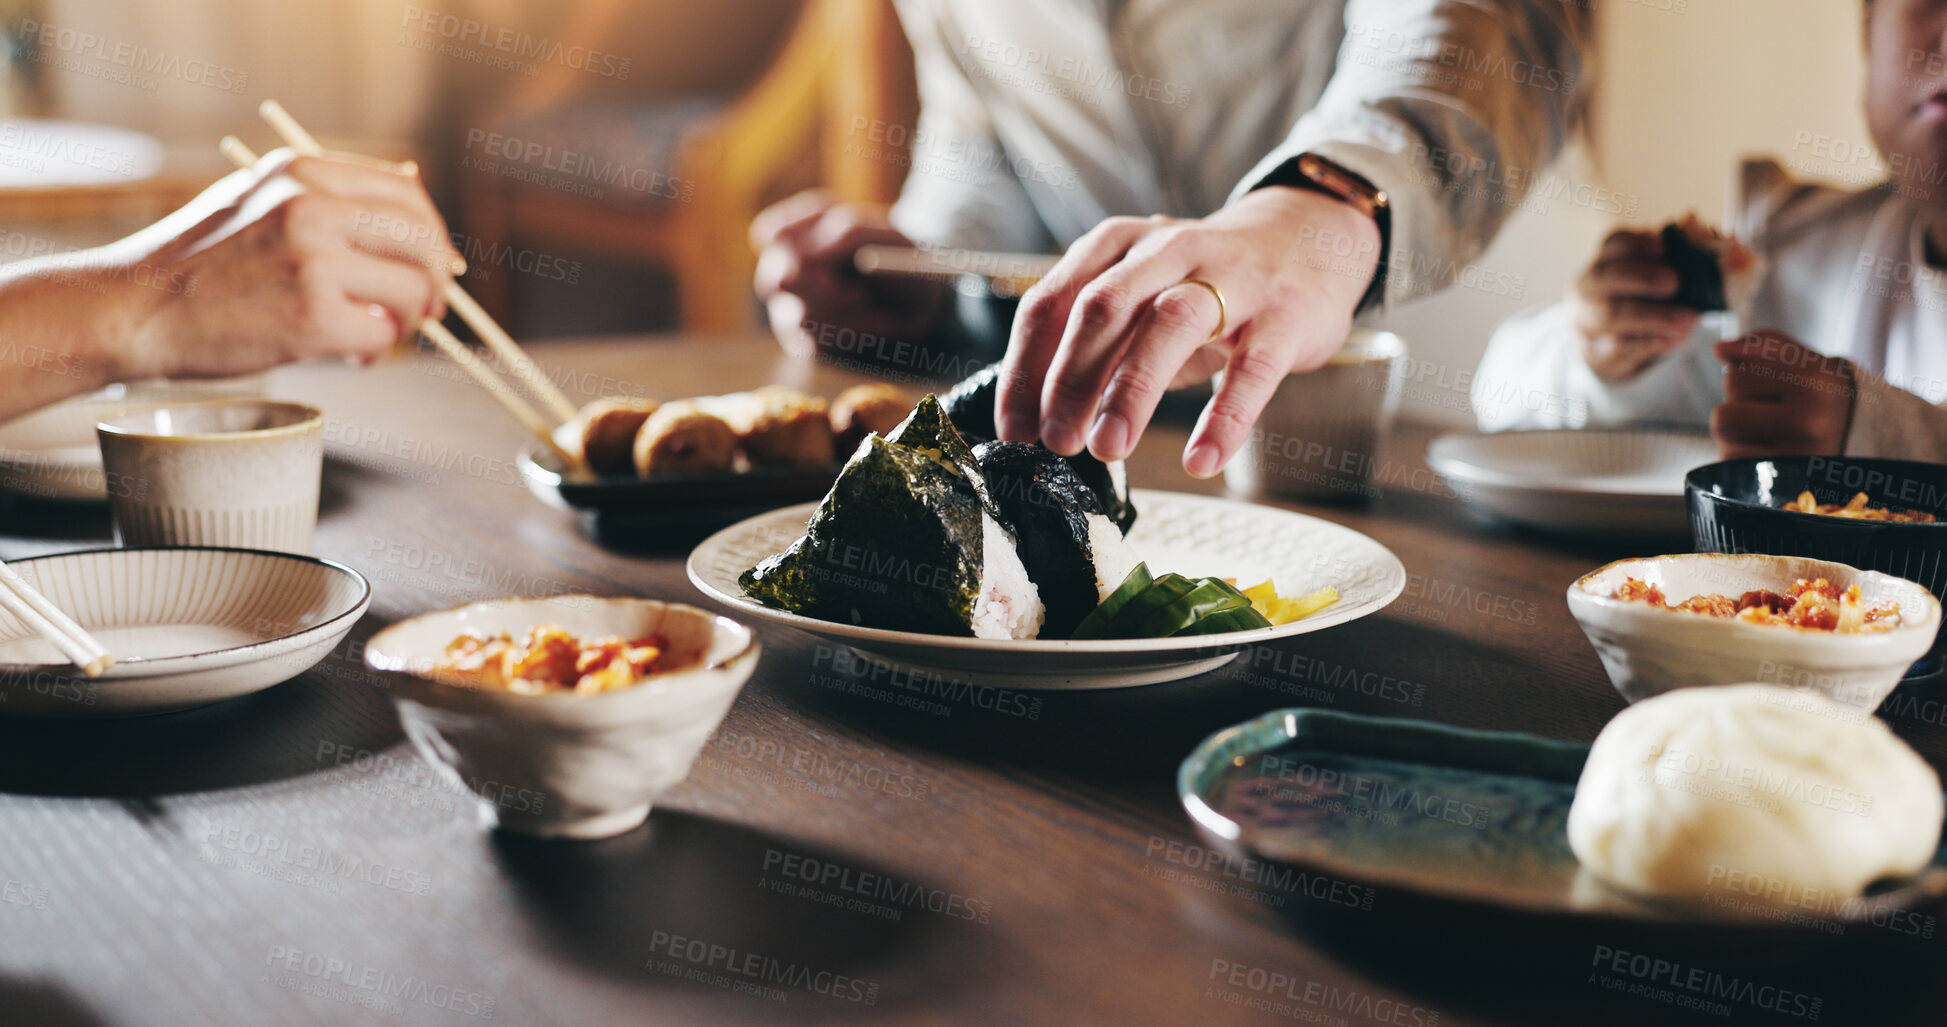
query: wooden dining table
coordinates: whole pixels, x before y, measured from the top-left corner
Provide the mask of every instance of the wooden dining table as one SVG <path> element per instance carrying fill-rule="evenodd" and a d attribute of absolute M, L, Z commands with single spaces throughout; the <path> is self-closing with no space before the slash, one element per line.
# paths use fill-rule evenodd
<path fill-rule="evenodd" d="M 491 829 L 479 801 L 416 754 L 361 650 L 372 632 L 403 617 L 487 598 L 577 592 L 706 603 L 684 573 L 692 526 L 598 536 L 584 515 L 542 502 L 520 478 L 524 432 L 449 363 L 420 352 L 364 369 L 314 364 L 275 371 L 266 391 L 327 412 L 325 484 L 314 551 L 369 578 L 373 602 L 352 635 L 315 668 L 266 691 L 188 712 L 124 720 L 0 719 L 0 1024 L 1217 1024 L 1939 1023 L 1947 960 L 1930 916 L 1925 939 L 1855 924 L 1841 937 L 1781 924 L 1775 952 L 1699 946 L 1681 927 L 1565 922 L 1489 908 L 1433 905 L 1352 881 L 1285 886 L 1198 834 L 1176 796 L 1177 766 L 1210 733 L 1278 707 L 1309 707 L 1588 741 L 1624 706 L 1563 602 L 1568 583 L 1613 558 L 1687 549 L 1686 539 L 1546 533 L 1487 520 L 1424 466 L 1433 427 L 1400 424 L 1376 463 L 1377 497 L 1281 505 L 1362 531 L 1395 552 L 1409 573 L 1404 595 L 1375 616 L 1246 651 L 1226 668 L 1177 683 L 1095 691 L 975 690 L 917 700 L 826 643 L 791 629 L 760 623 L 761 664 L 684 781 L 661 798 L 645 826 L 602 842 L 543 841 Z M 861 374 L 793 361 L 766 339 L 648 336 L 537 343 L 534 356 L 571 396 L 711 394 L 780 382 L 831 395 Z M 10 499 L 0 509 L 0 558 L 113 545 L 106 509 Z M 1947 695 L 1924 681 L 1903 687 L 1883 715 L 1937 767 L 1947 758 Z M 1184 423 L 1153 427 L 1129 465 L 1138 487 L 1222 494 L 1180 468 Z M 1689 1001 L 1696 972 L 1755 983 L 1712 1007 Z"/>

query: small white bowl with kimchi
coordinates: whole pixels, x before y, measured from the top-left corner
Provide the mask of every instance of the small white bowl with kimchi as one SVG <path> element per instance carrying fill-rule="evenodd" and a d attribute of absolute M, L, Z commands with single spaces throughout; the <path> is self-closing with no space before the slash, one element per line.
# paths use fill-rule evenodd
<path fill-rule="evenodd" d="M 1679 687 L 1762 682 L 1819 694 L 1867 714 L 1878 707 L 1913 663 L 1928 652 L 1941 622 L 1941 605 L 1926 588 L 1902 578 L 1811 558 L 1750 554 L 1697 553 L 1632 559 L 1611 563 L 1578 579 L 1567 591 L 1568 604 L 1619 692 L 1631 703 Z"/>
<path fill-rule="evenodd" d="M 366 646 L 366 664 L 384 674 L 405 731 L 423 757 L 482 799 L 500 828 L 521 833 L 583 839 L 613 836 L 642 824 L 658 796 L 683 778 L 756 666 L 760 647 L 749 627 L 693 607 L 645 599 L 562 595 L 483 602 L 400 621 L 374 635 Z"/>

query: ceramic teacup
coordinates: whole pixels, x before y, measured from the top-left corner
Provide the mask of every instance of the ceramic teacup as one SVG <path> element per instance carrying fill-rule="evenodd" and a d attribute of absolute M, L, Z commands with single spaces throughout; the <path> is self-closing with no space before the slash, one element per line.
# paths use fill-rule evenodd
<path fill-rule="evenodd" d="M 125 410 L 98 421 L 97 430 L 117 537 L 124 546 L 221 546 L 309 553 L 317 519 L 323 456 L 323 415 L 317 408 L 295 403 L 259 400 L 214 400 Z"/>

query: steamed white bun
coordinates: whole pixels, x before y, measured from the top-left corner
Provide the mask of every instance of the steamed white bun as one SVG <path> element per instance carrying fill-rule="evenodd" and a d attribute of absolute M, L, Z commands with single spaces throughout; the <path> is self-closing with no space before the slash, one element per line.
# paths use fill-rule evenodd
<path fill-rule="evenodd" d="M 1765 684 L 1680 688 L 1634 704 L 1615 717 L 1597 737 L 1577 787 L 1567 824 L 1570 847 L 1586 869 L 1612 886 L 1640 894 L 1694 896 L 1725 890 L 1780 901 L 1812 889 L 1851 898 L 1877 878 L 1914 873 L 1930 861 L 1940 840 L 1943 817 L 1942 783 L 1933 769 L 1881 722 L 1823 697 Z"/>

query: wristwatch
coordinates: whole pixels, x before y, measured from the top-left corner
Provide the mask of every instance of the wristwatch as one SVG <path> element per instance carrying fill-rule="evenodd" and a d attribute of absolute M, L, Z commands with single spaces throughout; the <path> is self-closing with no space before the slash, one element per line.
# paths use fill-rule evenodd
<path fill-rule="evenodd" d="M 1380 235 L 1380 249 L 1373 278 L 1354 311 L 1361 312 L 1378 303 L 1384 293 L 1390 247 L 1390 207 L 1387 193 L 1365 178 L 1335 162 L 1313 153 L 1305 153 L 1277 168 L 1258 184 L 1257 188 L 1276 185 L 1320 192 L 1339 200 L 1374 220 Z"/>

